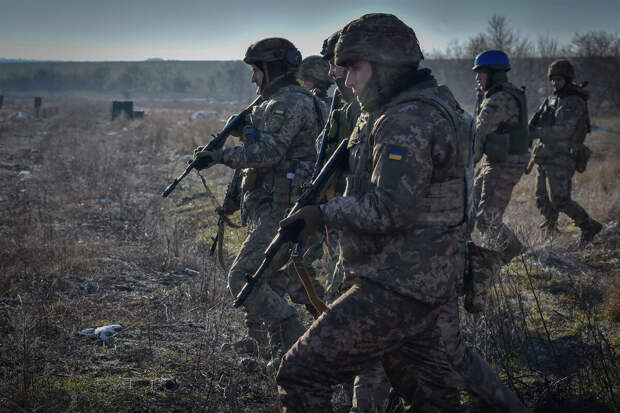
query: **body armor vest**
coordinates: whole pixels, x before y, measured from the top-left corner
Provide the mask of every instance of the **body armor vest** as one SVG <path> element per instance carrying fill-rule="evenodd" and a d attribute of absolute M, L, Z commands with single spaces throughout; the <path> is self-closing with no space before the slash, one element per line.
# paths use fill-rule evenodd
<path fill-rule="evenodd" d="M 286 152 L 284 159 L 278 164 L 272 167 L 264 168 L 249 168 L 244 170 L 244 179 L 242 186 L 244 191 L 251 191 L 259 187 L 272 196 L 273 203 L 279 207 L 288 208 L 301 194 L 301 187 L 310 177 L 316 157 L 316 153 L 313 143 L 315 138 L 323 126 L 320 121 L 325 117 L 320 109 L 322 102 L 310 92 L 299 86 L 286 88 L 290 90 L 276 92 L 267 104 L 255 107 L 250 117 L 251 123 L 257 132 L 252 139 L 261 140 L 259 128 L 265 123 L 264 114 L 271 113 L 280 93 L 297 93 L 305 95 L 313 100 L 313 106 L 315 110 L 316 122 L 304 125 L 297 135 L 293 139 Z M 244 144 L 252 143 L 248 141 Z"/>
<path fill-rule="evenodd" d="M 497 137 L 505 136 L 508 140 L 507 148 L 509 152 L 505 155 L 518 155 L 528 153 L 530 145 L 526 98 L 524 88 L 519 89 L 510 83 L 502 83 L 491 87 L 484 96 L 487 98 L 500 91 L 505 91 L 515 98 L 518 104 L 519 110 L 519 119 L 517 123 L 503 124 L 493 133 Z M 494 137 L 487 137 L 487 140 L 492 140 Z"/>
<path fill-rule="evenodd" d="M 415 227 L 423 227 L 442 226 L 455 227 L 467 222 L 472 222 L 473 208 L 473 153 L 475 146 L 475 128 L 473 118 L 459 107 L 453 108 L 441 94 L 446 93 L 451 97 L 451 93 L 444 85 L 436 88 L 411 89 L 398 96 L 386 109 L 383 115 L 376 119 L 367 113 L 362 114 L 350 138 L 349 147 L 351 152 L 350 163 L 351 172 L 347 177 L 347 184 L 345 195 L 354 195 L 366 193 L 370 184 L 371 164 L 370 143 L 368 139 L 383 119 L 391 114 L 401 104 L 412 101 L 419 101 L 432 105 L 445 115 L 456 132 L 458 144 L 457 176 L 448 180 L 432 182 L 429 190 L 420 203 L 420 211 Z"/>

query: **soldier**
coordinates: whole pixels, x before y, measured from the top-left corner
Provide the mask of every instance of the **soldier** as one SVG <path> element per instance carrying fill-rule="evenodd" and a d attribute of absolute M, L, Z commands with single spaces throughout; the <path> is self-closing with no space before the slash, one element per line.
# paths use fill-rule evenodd
<path fill-rule="evenodd" d="M 279 221 L 301 192 L 301 184 L 308 180 L 312 172 L 315 160 L 314 140 L 323 125 L 317 109 L 322 103 L 308 91 L 297 83 L 295 75 L 301 62 L 301 54 L 290 41 L 280 38 L 268 38 L 257 42 L 249 47 L 243 61 L 252 67 L 252 82 L 258 86 L 257 93 L 264 98 L 263 102 L 254 108 L 241 134 L 243 145 L 216 151 L 194 151 L 200 162 L 199 168 L 203 168 L 220 163 L 235 169 L 243 168 L 241 185 L 240 206 L 224 206 L 225 213 L 231 213 L 240 207 L 242 218 L 249 225 L 249 233 L 231 267 L 228 276 L 229 288 L 234 297 L 238 294 L 246 280 L 246 275 L 254 272 L 275 232 Z M 279 362 L 278 354 L 283 354 L 305 330 L 298 318 L 296 311 L 283 296 L 287 284 L 286 275 L 278 270 L 287 260 L 287 250 L 283 247 L 281 255 L 273 263 L 263 282 L 256 286 L 255 291 L 243 304 L 250 336 L 260 342 L 260 326 L 263 319 L 266 323 L 274 362 Z"/>
<path fill-rule="evenodd" d="M 501 382 L 484 361 L 465 346 L 460 332 L 455 280 L 463 271 L 466 234 L 464 172 L 469 160 L 471 140 L 460 144 L 456 133 L 460 108 L 447 88 L 438 86 L 429 69 L 417 68 L 423 57 L 414 31 L 391 14 L 369 14 L 351 22 L 343 29 L 335 50 L 335 63 L 348 69 L 346 82 L 360 101 L 362 111 L 348 144 L 347 185 L 343 196 L 333 198 L 322 204 L 307 206 L 281 222 L 281 226 L 295 228 L 304 222 L 297 238 L 304 241 L 325 224 L 341 231 L 341 253 L 347 278 L 353 278 L 353 286 L 340 296 L 283 357 L 277 377 L 284 412 L 331 412 L 329 386 L 349 380 L 377 363 L 382 362 L 391 383 L 411 409 L 411 403 L 420 412 L 458 411 L 460 404 L 456 385 L 464 376 L 475 378 L 477 390 L 485 400 L 501 399 L 504 411 L 523 411 L 523 405 Z"/>
<path fill-rule="evenodd" d="M 591 151 L 583 144 L 586 134 L 590 132 L 590 122 L 587 104 L 588 94 L 583 88 L 573 83 L 575 73 L 572 64 L 566 60 L 558 60 L 551 63 L 548 69 L 548 77 L 552 84 L 553 94 L 544 101 L 540 109 L 533 117 L 530 126 L 533 136 L 539 140 L 534 152 L 533 159 L 537 166 L 537 179 L 536 196 L 537 206 L 544 218 L 541 228 L 548 234 L 556 232 L 559 212 L 563 212 L 570 217 L 581 230 L 580 246 L 585 246 L 601 231 L 602 225 L 590 217 L 578 203 L 571 199 L 571 180 L 576 170 L 583 173 Z"/>
<path fill-rule="evenodd" d="M 331 98 L 326 94 L 333 82 L 328 75 L 329 69 L 327 62 L 317 55 L 313 55 L 305 58 L 303 60 L 300 67 L 298 76 L 303 82 L 303 86 L 307 89 L 311 91 L 324 102 L 327 108 L 331 105 Z"/>
<path fill-rule="evenodd" d="M 524 91 L 516 87 L 507 80 L 507 73 L 511 68 L 508 56 L 500 50 L 489 50 L 478 55 L 472 68 L 483 99 L 476 109 L 476 130 L 477 140 L 475 162 L 479 161 L 484 156 L 478 168 L 474 184 L 477 209 L 476 224 L 484 240 L 484 244 L 492 248 L 496 242 L 504 260 L 508 261 L 523 251 L 524 247 L 516 236 L 501 220 L 510 200 L 514 186 L 518 183 L 529 160 L 529 140 L 527 122 L 527 107 Z"/>
<path fill-rule="evenodd" d="M 326 138 L 326 160 L 330 156 L 343 139 L 350 137 L 361 111 L 359 102 L 345 83 L 346 71 L 344 67 L 336 65 L 334 61 L 335 47 L 341 31 L 337 31 L 324 41 L 321 53 L 324 59 L 329 62 L 329 75 L 335 82 L 343 104 L 331 114 L 329 132 Z M 377 364 L 354 378 L 352 389 L 347 383 L 345 390 L 346 396 L 351 398 L 351 413 L 382 412 L 389 394 L 390 385 L 381 363 Z M 334 301 L 353 284 L 349 281 L 345 283 L 342 262 L 338 259 L 340 250 L 338 239 L 338 231 L 330 228 L 327 243 L 329 252 L 330 262 L 325 288 L 325 300 L 328 304 Z M 327 194 L 327 199 L 337 196 L 343 196 L 345 185 L 345 179 L 343 175 L 336 182 L 331 192 Z M 318 148 L 321 142 L 316 142 Z"/>

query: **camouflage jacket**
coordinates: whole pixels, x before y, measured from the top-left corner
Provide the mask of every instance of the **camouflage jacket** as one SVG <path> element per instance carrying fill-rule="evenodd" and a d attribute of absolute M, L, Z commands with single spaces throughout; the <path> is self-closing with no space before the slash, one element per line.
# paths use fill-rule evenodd
<path fill-rule="evenodd" d="M 500 89 L 496 91 L 492 90 L 485 92 L 484 97 L 480 105 L 477 109 L 476 118 L 476 130 L 477 142 L 475 150 L 474 161 L 477 163 L 481 158 L 483 154 L 488 135 L 495 132 L 500 132 L 509 125 L 518 123 L 520 119 L 520 107 L 519 103 L 511 93 L 502 89 L 502 86 L 514 88 L 510 82 L 493 87 Z M 529 154 L 525 156 L 525 163 L 529 157 Z"/>
<path fill-rule="evenodd" d="M 253 108 L 248 124 L 241 139 L 244 145 L 224 149 L 221 162 L 234 169 L 243 169 L 244 180 L 242 184 L 241 204 L 251 208 L 258 203 L 269 200 L 278 205 L 283 212 L 300 194 L 302 184 L 311 176 L 316 156 L 314 140 L 323 126 L 320 122 L 317 107 L 323 104 L 303 87 L 296 85 L 289 85 L 280 88 L 261 104 Z"/>
<path fill-rule="evenodd" d="M 565 96 L 553 95 L 547 98 L 537 122 L 530 125 L 534 130 L 533 134 L 537 138 L 539 138 L 546 151 L 552 154 L 566 154 L 571 144 L 578 143 L 582 143 L 586 133 L 589 132 L 589 118 L 586 101 L 583 97 L 577 94 L 569 94 Z"/>
<path fill-rule="evenodd" d="M 346 190 L 344 196 L 333 198 L 321 206 L 327 225 L 341 230 L 341 252 L 345 271 L 348 275 L 367 278 L 393 291 L 426 302 L 435 303 L 446 299 L 454 288 L 457 275 L 464 265 L 462 244 L 464 240 L 462 226 L 451 228 L 446 225 L 428 225 L 421 221 L 425 211 L 425 203 L 435 195 L 446 196 L 446 201 L 462 205 L 463 198 L 456 195 L 459 191 L 453 189 L 435 192 L 442 183 L 457 181 L 457 185 L 465 186 L 458 165 L 458 143 L 453 125 L 444 113 L 431 103 L 415 100 L 416 90 L 415 86 L 402 93 L 375 111 L 361 113 L 350 139 Z M 437 90 L 434 80 L 426 89 Z M 450 105 L 456 107 L 456 101 L 451 101 Z"/>

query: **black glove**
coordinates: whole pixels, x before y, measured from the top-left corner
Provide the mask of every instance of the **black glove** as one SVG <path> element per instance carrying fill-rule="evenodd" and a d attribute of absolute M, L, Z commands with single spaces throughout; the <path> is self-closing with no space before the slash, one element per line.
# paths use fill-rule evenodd
<path fill-rule="evenodd" d="M 204 151 L 202 146 L 198 146 L 194 151 L 193 156 L 193 160 L 197 161 L 195 167 L 196 169 L 201 170 L 209 167 L 217 163 L 221 163 L 222 157 L 222 149 L 208 151 Z"/>
<path fill-rule="evenodd" d="M 294 231 L 293 237 L 292 241 L 299 241 L 306 244 L 310 238 L 324 227 L 323 215 L 319 205 L 311 205 L 302 208 L 290 216 L 284 219 L 280 222 L 280 226 L 282 229 Z"/>

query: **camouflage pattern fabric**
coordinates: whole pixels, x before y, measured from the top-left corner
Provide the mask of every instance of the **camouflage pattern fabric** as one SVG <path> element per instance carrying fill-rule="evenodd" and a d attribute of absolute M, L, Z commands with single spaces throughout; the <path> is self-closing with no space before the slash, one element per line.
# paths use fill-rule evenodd
<path fill-rule="evenodd" d="M 349 169 L 347 175 L 347 187 L 343 197 L 336 197 L 321 206 L 326 224 L 342 231 L 341 244 L 344 271 L 355 277 L 366 277 L 381 285 L 398 293 L 429 303 L 444 301 L 458 273 L 463 271 L 463 250 L 461 245 L 462 235 L 459 230 L 447 230 L 445 226 L 416 227 L 416 218 L 422 211 L 422 199 L 429 194 L 432 176 L 446 181 L 459 174 L 456 156 L 458 149 L 454 130 L 449 120 L 435 106 L 403 97 L 405 101 L 390 108 L 389 116 L 379 113 L 362 112 L 349 143 Z M 437 172 L 435 165 L 443 165 L 442 170 Z M 435 268 L 442 268 L 441 273 L 435 273 Z"/>
<path fill-rule="evenodd" d="M 509 155 L 507 160 L 503 162 L 492 162 L 485 156 L 478 167 L 474 183 L 475 202 L 477 206 L 476 221 L 477 228 L 483 236 L 485 246 L 492 248 L 498 248 L 504 255 L 505 259 L 509 260 L 520 253 L 523 247 L 517 237 L 502 221 L 504 212 L 509 203 L 514 186 L 518 183 L 524 171 L 529 158 L 529 153 L 521 155 Z M 519 122 L 519 106 L 517 101 L 510 93 L 501 90 L 484 98 L 476 118 L 476 132 L 478 139 L 476 147 L 475 162 L 483 158 L 483 152 L 488 135 L 498 130 L 505 125 Z"/>
<path fill-rule="evenodd" d="M 248 126 L 253 131 L 242 135 L 243 145 L 225 149 L 222 157 L 224 163 L 232 168 L 244 168 L 245 177 L 241 190 L 241 209 L 249 228 L 249 233 L 231 267 L 228 277 L 229 288 L 234 297 L 238 294 L 245 282 L 247 274 L 253 273 L 263 258 L 263 253 L 275 234 L 279 223 L 292 202 L 301 194 L 301 184 L 308 179 L 312 172 L 316 155 L 312 144 L 321 127 L 315 107 L 315 98 L 299 85 L 289 85 L 279 89 L 268 99 L 252 110 Z M 291 317 L 296 317 L 296 312 L 283 296 L 286 289 L 280 286 L 290 284 L 290 273 L 277 271 L 288 260 L 288 248 L 284 247 L 264 276 L 264 282 L 259 283 L 244 304 L 244 310 L 250 314 L 248 321 L 255 325 L 255 320 L 260 319 L 272 325 L 276 325 Z M 301 301 L 305 295 L 298 295 Z"/>
<path fill-rule="evenodd" d="M 535 150 L 534 159 L 538 167 L 536 191 L 537 206 L 545 220 L 543 226 L 549 229 L 555 228 L 559 213 L 563 212 L 567 215 L 583 230 L 588 230 L 595 222 L 579 204 L 571 199 L 571 179 L 575 172 L 575 161 L 570 151 L 574 144 L 573 140 L 579 128 L 583 128 L 582 124 L 587 116 L 587 109 L 585 100 L 576 94 L 571 94 L 567 96 L 555 95 L 548 98 L 549 103 L 539 118 L 539 123 L 531 125 L 534 129 L 533 135 L 541 140 Z"/>
<path fill-rule="evenodd" d="M 422 412 L 450 412 L 460 410 L 458 387 L 464 387 L 483 399 L 512 411 L 522 411 L 522 405 L 484 361 L 466 347 L 460 333 L 455 287 L 457 275 L 464 272 L 465 242 L 464 224 L 451 228 L 439 219 L 431 225 L 418 219 L 422 217 L 431 188 L 438 188 L 435 181 L 450 181 L 457 176 L 464 185 L 458 162 L 458 144 L 454 128 L 444 113 L 433 104 L 412 100 L 419 92 L 411 89 L 374 112 L 362 112 L 350 141 L 347 186 L 344 196 L 333 198 L 321 206 L 327 225 L 341 230 L 342 262 L 348 278 L 354 277 L 353 286 L 335 301 L 286 354 L 280 366 L 277 379 L 284 412 L 331 411 L 329 386 L 347 381 L 381 363 L 392 385 L 406 401 L 406 408 Z M 463 191 L 446 191 L 433 194 L 454 198 L 436 202 L 463 205 Z M 431 82 L 431 94 L 437 84 Z"/>
<path fill-rule="evenodd" d="M 355 377 L 353 387 L 353 394 L 352 407 L 349 413 L 384 413 L 387 404 L 391 385 L 382 364 L 378 363 L 364 371 Z"/>
<path fill-rule="evenodd" d="M 371 281 L 358 279 L 352 287 L 329 308 L 292 347 L 283 358 L 277 377 L 284 412 L 332 412 L 330 386 L 343 382 L 381 363 L 392 385 L 405 401 L 405 411 L 428 412 L 460 412 L 458 387 L 468 387 L 484 401 L 503 400 L 502 411 L 526 411 L 520 401 L 507 389 L 484 361 L 466 347 L 459 330 L 459 319 L 455 295 L 443 305 L 432 306 L 379 287 Z"/>
<path fill-rule="evenodd" d="M 472 313 L 483 311 L 488 301 L 488 295 L 494 279 L 499 272 L 502 263 L 500 255 L 494 251 L 469 242 L 468 245 L 469 268 L 464 278 L 464 306 L 466 310 Z"/>

